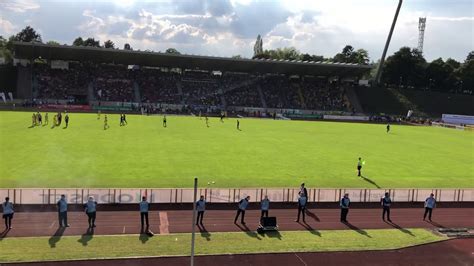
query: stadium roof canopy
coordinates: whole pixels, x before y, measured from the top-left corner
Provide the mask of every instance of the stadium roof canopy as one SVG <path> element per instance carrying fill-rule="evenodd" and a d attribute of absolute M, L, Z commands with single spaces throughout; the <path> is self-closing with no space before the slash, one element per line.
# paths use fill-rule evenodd
<path fill-rule="evenodd" d="M 79 61 L 90 61 L 98 63 L 109 63 L 129 65 L 137 65 L 155 67 L 164 67 L 188 69 L 194 69 L 214 71 L 226 71 L 264 74 L 268 73 L 291 74 L 323 76 L 356 77 L 361 75 L 370 70 L 373 66 L 345 63 L 335 63 L 304 61 L 277 60 L 267 59 L 238 59 L 223 57 L 216 57 L 196 55 L 179 55 L 156 52 L 135 51 L 103 48 L 61 45 L 49 45 L 37 43 L 14 42 L 14 56 L 18 59 L 28 59 L 30 60 L 40 58 L 50 60 Z"/>

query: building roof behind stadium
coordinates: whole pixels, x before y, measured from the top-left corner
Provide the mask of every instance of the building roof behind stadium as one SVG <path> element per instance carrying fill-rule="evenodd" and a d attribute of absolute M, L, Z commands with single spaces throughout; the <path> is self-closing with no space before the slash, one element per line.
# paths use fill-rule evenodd
<path fill-rule="evenodd" d="M 63 45 L 50 45 L 35 43 L 14 42 L 14 56 L 18 59 L 28 59 L 30 60 L 40 58 L 50 60 L 79 61 L 91 61 L 97 63 L 110 63 L 128 65 L 137 65 L 155 67 L 162 67 L 216 71 L 224 71 L 267 74 L 268 73 L 291 74 L 323 76 L 354 77 L 360 76 L 370 70 L 373 66 L 345 63 L 336 63 L 305 61 L 275 60 L 269 59 L 240 59 L 195 55 L 180 55 L 155 52 L 136 51 L 90 47 L 82 47 Z"/>

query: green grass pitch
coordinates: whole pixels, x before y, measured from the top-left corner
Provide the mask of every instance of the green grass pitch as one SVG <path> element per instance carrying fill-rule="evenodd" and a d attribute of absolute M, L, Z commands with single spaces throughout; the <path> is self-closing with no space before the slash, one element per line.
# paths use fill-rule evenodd
<path fill-rule="evenodd" d="M 0 187 L 193 187 L 193 177 L 199 177 L 202 187 L 215 180 L 214 187 L 296 187 L 303 181 L 308 187 L 329 188 L 433 188 L 455 188 L 474 187 L 474 134 L 470 132 L 441 128 L 392 125 L 392 131 L 387 135 L 384 125 L 353 123 L 282 121 L 255 119 L 240 119 L 242 131 L 236 130 L 236 119 L 226 119 L 223 124 L 216 118 L 210 118 L 210 127 L 196 117 L 168 116 L 168 128 L 162 128 L 162 116 L 127 115 L 128 125 L 120 128 L 118 115 L 108 115 L 110 128 L 103 131 L 103 116 L 97 121 L 97 114 L 70 114 L 70 124 L 68 129 L 45 126 L 30 128 L 32 112 L 0 112 Z M 356 176 L 356 163 L 360 155 L 366 163 L 363 168 L 365 180 Z M 53 112 L 49 116 L 51 126 Z"/>

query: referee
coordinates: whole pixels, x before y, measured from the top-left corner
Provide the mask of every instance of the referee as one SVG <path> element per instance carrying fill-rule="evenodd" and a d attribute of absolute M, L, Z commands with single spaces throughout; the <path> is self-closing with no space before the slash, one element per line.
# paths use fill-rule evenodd
<path fill-rule="evenodd" d="M 357 166 L 358 174 L 359 178 L 361 176 L 362 162 L 361 157 L 359 157 Z"/>

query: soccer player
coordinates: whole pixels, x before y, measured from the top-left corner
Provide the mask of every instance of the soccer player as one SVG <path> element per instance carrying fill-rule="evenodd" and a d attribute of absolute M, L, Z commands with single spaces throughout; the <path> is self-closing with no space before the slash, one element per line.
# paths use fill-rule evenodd
<path fill-rule="evenodd" d="M 98 115 L 97 118 L 97 120 L 100 120 L 101 111 L 99 109 L 97 115 Z"/>
<path fill-rule="evenodd" d="M 358 162 L 357 166 L 358 174 L 359 178 L 361 176 L 362 162 L 361 158 L 360 156 Z"/>
<path fill-rule="evenodd" d="M 36 126 L 36 115 L 37 114 L 33 113 L 32 118 L 32 127 Z"/>
<path fill-rule="evenodd" d="M 65 128 L 68 128 L 69 117 L 67 112 L 66 114 L 65 117 L 65 125 L 66 123 Z"/>
<path fill-rule="evenodd" d="M 126 120 L 126 116 L 127 115 L 123 114 L 123 121 L 124 125 L 127 125 L 128 123 Z"/>
<path fill-rule="evenodd" d="M 237 130 L 240 130 L 240 122 L 237 118 Z"/>
<path fill-rule="evenodd" d="M 209 127 L 209 120 L 206 114 L 205 119 L 207 127 Z"/>
<path fill-rule="evenodd" d="M 58 112 L 58 124 L 56 125 L 60 126 L 62 121 L 62 116 L 61 112 Z"/>
<path fill-rule="evenodd" d="M 42 117 L 40 113 L 38 111 L 36 116 L 38 121 L 38 125 L 42 125 Z"/>
<path fill-rule="evenodd" d="M 48 113 L 45 113 L 45 122 L 44 120 L 45 124 L 43 125 L 48 125 L 49 121 L 48 117 Z"/>
<path fill-rule="evenodd" d="M 201 111 L 199 111 L 199 119 L 202 120 L 201 113 Z"/>
<path fill-rule="evenodd" d="M 224 113 L 225 112 L 221 111 L 220 120 L 222 123 L 225 121 L 223 120 L 224 118 Z"/>
<path fill-rule="evenodd" d="M 388 123 L 386 127 L 386 132 L 389 133 L 390 129 L 390 124 Z"/>
<path fill-rule="evenodd" d="M 123 118 L 123 114 L 120 114 L 120 124 L 118 125 L 123 126 L 124 125 Z"/>
<path fill-rule="evenodd" d="M 53 124 L 52 128 L 56 127 L 57 125 L 57 118 L 58 120 L 57 115 L 54 115 L 53 120 Z"/>
<path fill-rule="evenodd" d="M 107 115 L 105 115 L 104 118 L 104 130 L 106 130 L 109 126 L 108 127 L 108 122 Z"/>
<path fill-rule="evenodd" d="M 167 128 L 165 127 L 167 127 L 167 122 L 166 115 L 164 115 L 163 118 L 163 127 Z"/>

